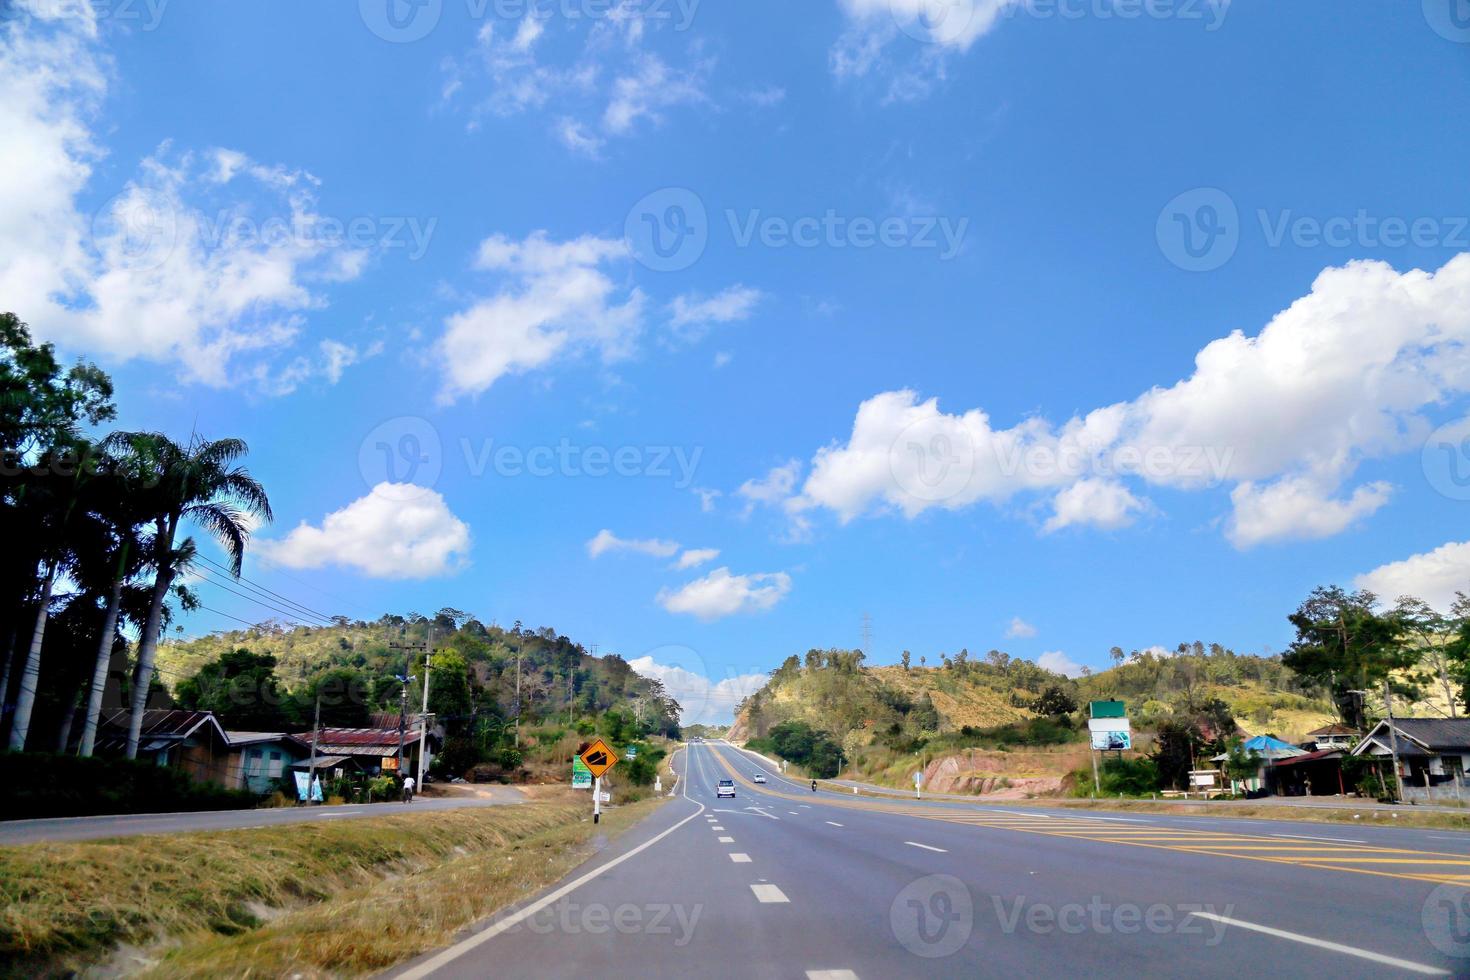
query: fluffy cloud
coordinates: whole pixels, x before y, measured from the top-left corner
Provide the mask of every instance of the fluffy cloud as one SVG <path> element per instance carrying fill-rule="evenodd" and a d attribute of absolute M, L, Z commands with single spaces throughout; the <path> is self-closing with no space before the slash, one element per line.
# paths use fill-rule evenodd
<path fill-rule="evenodd" d="M 1037 635 L 1037 628 L 1020 617 L 1013 617 L 1004 633 L 1007 638 L 1031 638 Z"/>
<path fill-rule="evenodd" d="M 757 505 L 780 506 L 791 498 L 801 474 L 802 466 L 799 461 L 793 460 L 773 468 L 763 477 L 746 480 L 734 493 L 745 500 L 747 513 Z"/>
<path fill-rule="evenodd" d="M 769 680 L 766 674 L 732 675 L 716 682 L 703 673 L 680 666 L 660 662 L 652 655 L 629 660 L 629 666 L 638 674 L 660 681 L 668 694 L 679 702 L 681 710 L 680 723 L 722 725 L 732 722 L 735 708 L 742 700 L 759 690 Z"/>
<path fill-rule="evenodd" d="M 415 485 L 382 483 L 375 487 L 368 495 L 326 516 L 319 528 L 304 522 L 280 540 L 260 540 L 256 545 L 265 559 L 292 569 L 312 569 L 334 566 L 349 567 L 375 579 L 424 579 L 452 574 L 464 568 L 471 543 L 470 528 L 450 511 L 441 494 Z"/>
<path fill-rule="evenodd" d="M 324 219 L 315 212 L 315 179 L 306 173 L 259 165 L 234 150 L 186 151 L 163 144 L 95 214 L 84 213 L 77 200 L 89 188 L 93 163 L 103 154 L 91 130 L 106 97 L 111 65 L 99 45 L 91 5 L 19 2 L 20 15 L 0 37 L 0 166 L 7 177 L 0 189 L 0 295 L 27 318 L 38 335 L 118 361 L 139 358 L 180 364 L 187 379 L 217 386 L 255 382 L 265 391 L 291 390 L 303 377 L 299 362 L 284 369 L 295 377 L 284 381 L 274 356 L 292 346 L 303 326 L 303 315 L 323 304 L 321 286 L 358 276 L 368 255 L 324 231 Z M 331 370 L 313 373 L 330 382 Z"/>
<path fill-rule="evenodd" d="M 750 613 L 770 610 L 789 593 L 792 584 L 789 574 L 779 573 L 733 575 L 726 566 L 714 570 L 707 575 L 676 590 L 662 589 L 657 598 L 665 610 L 677 614 L 687 614 L 708 621 L 740 613 Z"/>
<path fill-rule="evenodd" d="M 532 11 L 515 24 L 490 21 L 478 32 L 474 48 L 464 57 L 447 60 L 443 97 L 446 104 L 467 104 L 471 128 L 478 128 L 486 117 L 510 117 L 554 106 L 557 111 L 552 134 L 569 149 L 596 159 L 609 138 L 628 136 L 642 124 L 659 125 L 670 108 L 708 103 L 707 86 L 714 62 L 697 57 L 685 67 L 674 66 L 644 47 L 649 19 L 641 0 L 618 0 L 605 17 L 591 18 L 586 32 L 559 32 L 548 36 L 545 18 Z M 574 38 L 572 53 L 565 51 L 567 38 Z"/>
<path fill-rule="evenodd" d="M 1061 651 L 1043 652 L 1036 662 L 1043 669 L 1074 678 L 1082 675 L 1082 666 L 1074 661 Z"/>
<path fill-rule="evenodd" d="M 594 559 L 608 553 L 622 552 L 648 555 L 661 558 L 673 557 L 679 550 L 679 543 L 655 539 L 620 539 L 609 530 L 603 529 L 587 543 L 586 548 L 589 556 Z"/>
<path fill-rule="evenodd" d="M 1053 499 L 1054 515 L 1043 524 L 1043 531 L 1049 533 L 1071 526 L 1088 526 L 1104 529 L 1116 529 L 1132 524 L 1135 515 L 1148 509 L 1147 503 L 1136 497 L 1118 481 L 1090 478 L 1081 480 L 1059 491 Z"/>
<path fill-rule="evenodd" d="M 1417 554 L 1402 560 L 1386 564 L 1356 577 L 1353 584 L 1357 587 L 1370 590 L 1389 603 L 1404 595 L 1420 598 L 1442 613 L 1449 613 L 1458 592 L 1470 593 L 1470 542 L 1451 542 L 1425 553 Z"/>
<path fill-rule="evenodd" d="M 1269 541 L 1321 539 L 1335 535 L 1374 513 L 1389 501 L 1393 490 L 1387 483 L 1377 482 L 1359 487 L 1347 499 L 1333 499 L 1316 480 L 1306 477 L 1283 479 L 1263 486 L 1247 482 L 1236 487 L 1231 494 L 1234 512 L 1227 528 L 1227 536 L 1238 548 L 1247 548 Z"/>
<path fill-rule="evenodd" d="M 675 566 L 678 570 L 685 570 L 698 567 L 717 559 L 721 553 L 719 549 L 688 549 L 681 554 Z"/>
<path fill-rule="evenodd" d="M 850 80 L 877 74 L 887 80 L 886 102 L 911 101 L 928 95 L 935 83 L 946 77 L 950 57 L 969 50 L 974 42 L 994 28 L 1001 15 L 1020 0 L 837 0 L 850 24 L 830 53 L 831 70 L 839 79 Z"/>
<path fill-rule="evenodd" d="M 1155 387 L 1131 401 L 1108 405 L 1058 424 L 1034 417 L 1001 429 L 979 408 L 951 415 L 908 389 L 881 393 L 860 404 L 848 440 L 818 449 L 803 487 L 784 503 L 795 515 L 825 508 L 843 522 L 886 510 L 912 518 L 933 508 L 957 510 L 982 502 L 1001 503 L 1025 492 L 1050 492 L 1056 509 L 1045 530 L 1074 525 L 1120 527 L 1151 506 L 1124 481 L 1182 490 L 1233 486 L 1234 515 L 1227 525 L 1228 538 L 1241 549 L 1274 540 L 1335 535 L 1385 505 L 1391 489 L 1383 483 L 1349 484 L 1360 462 L 1416 449 L 1432 426 L 1427 414 L 1470 389 L 1470 254 L 1461 254 L 1435 272 L 1396 272 L 1384 262 L 1355 262 L 1321 272 L 1308 294 L 1274 317 L 1254 338 L 1237 331 L 1199 351 L 1192 375 L 1168 387 Z"/>
<path fill-rule="evenodd" d="M 706 297 L 695 294 L 677 296 L 669 306 L 669 326 L 676 335 L 691 339 L 702 336 L 711 325 L 747 320 L 763 297 L 761 290 L 735 285 L 714 296 Z"/>
<path fill-rule="evenodd" d="M 628 249 L 624 241 L 586 236 L 567 242 L 553 242 L 541 231 L 519 242 L 497 235 L 482 243 L 476 262 L 477 268 L 501 274 L 507 281 L 497 293 L 448 318 L 437 351 L 446 376 L 443 397 L 448 400 L 485 391 L 504 375 L 535 370 L 568 353 L 590 349 L 599 351 L 605 360 L 615 360 L 629 353 L 641 324 L 644 296 L 638 289 L 620 290 L 603 268 L 628 259 Z"/>

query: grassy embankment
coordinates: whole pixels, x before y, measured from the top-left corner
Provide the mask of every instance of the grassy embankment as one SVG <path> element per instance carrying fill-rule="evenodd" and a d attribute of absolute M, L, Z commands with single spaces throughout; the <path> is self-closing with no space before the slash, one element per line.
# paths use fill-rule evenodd
<path fill-rule="evenodd" d="M 106 973 L 166 976 L 351 976 L 372 973 L 447 943 L 459 930 L 559 879 L 598 848 L 598 842 L 629 828 L 659 804 L 651 801 L 611 809 L 595 828 L 584 803 L 557 802 L 297 825 L 280 828 L 0 848 L 0 976 L 63 975 L 99 963 Z"/>

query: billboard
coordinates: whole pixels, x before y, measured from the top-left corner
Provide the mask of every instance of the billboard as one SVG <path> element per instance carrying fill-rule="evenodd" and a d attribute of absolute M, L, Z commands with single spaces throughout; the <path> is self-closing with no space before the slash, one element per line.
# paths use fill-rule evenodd
<path fill-rule="evenodd" d="M 1125 717 L 1094 717 L 1088 722 L 1092 748 L 1099 751 L 1122 751 L 1131 749 L 1131 722 Z"/>

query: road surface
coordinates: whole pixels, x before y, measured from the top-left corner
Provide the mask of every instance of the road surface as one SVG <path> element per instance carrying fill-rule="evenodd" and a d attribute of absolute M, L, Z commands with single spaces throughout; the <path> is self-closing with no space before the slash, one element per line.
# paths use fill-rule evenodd
<path fill-rule="evenodd" d="M 0 821 L 0 847 L 52 841 L 80 841 L 153 834 L 262 828 L 310 822 L 387 816 L 407 812 L 421 812 L 502 805 L 524 802 L 524 796 L 510 787 L 495 787 L 484 797 L 418 797 L 412 804 L 388 803 L 369 805 L 321 806 L 156 814 L 146 814 Z"/>
<path fill-rule="evenodd" d="M 966 802 L 877 800 L 821 791 L 771 775 L 763 787 L 748 780 L 769 765 L 726 744 L 700 743 L 677 753 L 678 797 L 541 896 L 476 927 L 456 945 L 408 964 L 393 974 L 401 980 L 497 977 L 710 977 L 833 978 L 1023 976 L 1157 977 L 1278 975 L 1352 977 L 1470 974 L 1470 905 L 1458 881 L 1470 881 L 1470 834 L 1219 818 L 1090 815 L 1060 810 L 1020 811 Z M 715 799 L 719 778 L 736 778 L 736 799 Z"/>

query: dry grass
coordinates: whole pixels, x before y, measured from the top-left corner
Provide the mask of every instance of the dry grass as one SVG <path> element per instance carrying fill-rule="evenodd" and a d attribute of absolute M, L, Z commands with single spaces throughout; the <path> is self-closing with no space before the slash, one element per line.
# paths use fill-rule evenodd
<path fill-rule="evenodd" d="M 1239 818 L 1342 824 L 1470 831 L 1470 815 L 1419 810 L 1411 805 L 1391 808 L 1368 806 L 1358 808 L 1340 807 L 1313 808 L 1278 804 L 1259 804 L 1200 803 L 1192 804 L 1146 801 L 1072 799 L 1036 801 L 1036 805 L 1186 816 Z"/>
<path fill-rule="evenodd" d="M 337 976 L 370 973 L 447 942 L 458 930 L 558 878 L 590 853 L 590 842 L 625 829 L 648 812 L 653 803 L 614 809 L 594 828 L 584 804 L 534 804 L 240 831 L 0 849 L 0 892 L 6 903 L 0 926 L 0 974 L 20 976 L 59 974 L 114 956 L 108 971 L 176 976 Z"/>

